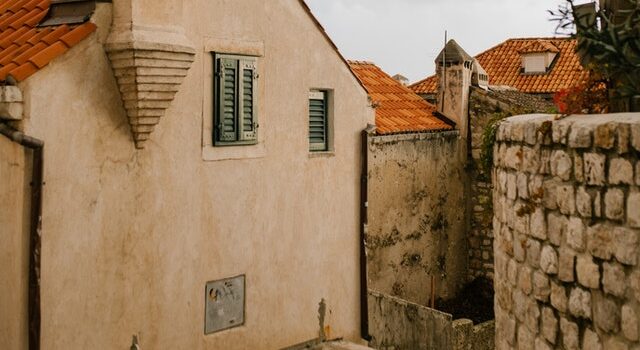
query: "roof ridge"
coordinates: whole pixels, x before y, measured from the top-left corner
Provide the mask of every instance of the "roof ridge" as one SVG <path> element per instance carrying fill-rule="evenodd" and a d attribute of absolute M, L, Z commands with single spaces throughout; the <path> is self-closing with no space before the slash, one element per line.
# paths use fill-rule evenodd
<path fill-rule="evenodd" d="M 358 84 L 362 87 L 365 92 L 367 92 L 366 88 L 358 78 L 355 73 L 351 70 L 348 62 L 339 50 L 336 45 L 317 18 L 315 16 L 308 5 L 306 4 L 305 0 L 298 0 L 299 5 L 300 5 L 310 18 L 316 27 L 320 32 L 339 57 L 344 63 L 352 74 Z"/>
<path fill-rule="evenodd" d="M 477 58 L 482 55 L 497 48 L 498 47 L 508 43 L 509 42 L 513 41 L 546 40 L 572 40 L 575 38 L 569 37 L 520 37 L 518 38 L 509 38 L 473 56 L 475 58 Z"/>
<path fill-rule="evenodd" d="M 348 59 L 347 62 L 351 65 L 373 65 L 375 66 L 376 64 L 374 62 L 365 60 L 352 60 Z"/>

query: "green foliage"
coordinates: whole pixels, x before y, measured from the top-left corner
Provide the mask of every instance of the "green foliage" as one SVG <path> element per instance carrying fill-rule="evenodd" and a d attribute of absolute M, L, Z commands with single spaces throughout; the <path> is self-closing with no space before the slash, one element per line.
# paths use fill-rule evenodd
<path fill-rule="evenodd" d="M 512 115 L 513 114 L 501 111 L 497 111 L 492 115 L 483 131 L 482 137 L 480 161 L 482 169 L 482 173 L 485 178 L 489 180 L 494 161 L 493 157 L 494 153 L 493 150 L 496 139 L 496 135 L 500 121 Z"/>
<path fill-rule="evenodd" d="M 575 29 L 578 42 L 577 51 L 584 66 L 595 71 L 612 82 L 612 86 L 620 97 L 626 97 L 640 95 L 640 3 L 636 0 L 618 0 L 616 9 L 600 8 L 594 13 L 583 12 L 580 6 L 575 5 L 573 0 L 567 0 L 566 4 L 551 12 L 558 24 L 557 33 L 562 34 L 568 34 Z"/>

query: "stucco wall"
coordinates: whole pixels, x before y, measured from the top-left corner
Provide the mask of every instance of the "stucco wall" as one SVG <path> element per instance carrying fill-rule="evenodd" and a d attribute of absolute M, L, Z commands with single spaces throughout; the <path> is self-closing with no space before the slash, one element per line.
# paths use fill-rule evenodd
<path fill-rule="evenodd" d="M 100 41 L 105 39 L 103 27 L 21 85 L 25 96 L 25 132 L 46 141 L 42 252 L 42 344 L 45 349 L 124 349 L 130 347 L 132 335 L 138 333 L 141 349 L 276 349 L 318 337 L 318 304 L 324 297 L 328 310 L 325 322 L 331 337 L 359 338 L 359 221 L 360 131 L 374 119 L 365 93 L 297 1 L 223 0 L 198 0 L 184 7 L 184 27 L 198 54 L 177 96 L 142 151 L 135 150 L 114 76 Z M 256 43 L 264 49 L 259 60 L 259 114 L 261 142 L 259 151 L 223 161 L 204 161 L 203 126 L 210 116 L 211 97 L 205 87 L 212 86 L 210 50 L 242 51 Z M 204 283 L 245 273 L 246 277 L 245 326 L 211 335 L 204 336 Z M 308 151 L 307 128 L 308 89 L 323 88 L 334 89 L 333 130 L 335 153 L 312 158 Z"/>
<path fill-rule="evenodd" d="M 371 346 L 380 350 L 447 350 L 452 349 L 452 335 L 453 331 L 451 315 L 378 292 L 370 291 L 369 297 L 370 330 L 372 337 Z"/>
<path fill-rule="evenodd" d="M 496 349 L 625 349 L 638 347 L 640 336 L 638 317 L 640 310 L 640 272 L 638 268 L 640 224 L 640 114 L 619 114 L 611 115 L 577 116 L 559 119 L 553 116 L 531 115 L 510 118 L 500 124 L 495 148 L 494 229 L 495 238 Z"/>
<path fill-rule="evenodd" d="M 460 287 L 466 282 L 467 270 L 467 252 L 464 192 L 464 155 L 460 153 L 460 140 L 457 132 L 444 132 L 370 137 L 369 145 L 368 203 L 367 260 L 369 288 L 426 306 L 431 296 L 431 276 L 435 277 L 437 298 L 449 298 L 455 296 Z"/>
<path fill-rule="evenodd" d="M 28 348 L 28 281 L 29 253 L 28 196 L 29 186 L 27 152 L 21 147 L 0 134 L 0 243 L 0 290 L 0 342 L 3 348 L 23 350 Z"/>
<path fill-rule="evenodd" d="M 379 350 L 494 350 L 495 324 L 493 320 L 474 326 L 473 321 L 466 319 L 452 320 L 452 315 L 398 298 L 374 291 L 369 291 L 368 297 L 370 321 L 370 331 L 372 338 L 370 345 Z"/>

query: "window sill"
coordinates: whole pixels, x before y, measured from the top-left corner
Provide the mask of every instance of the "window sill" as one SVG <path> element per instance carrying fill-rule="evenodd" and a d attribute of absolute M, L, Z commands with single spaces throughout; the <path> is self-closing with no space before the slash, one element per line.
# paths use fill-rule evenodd
<path fill-rule="evenodd" d="M 264 142 L 251 145 L 227 146 L 219 146 L 217 147 L 209 145 L 205 145 L 202 149 L 202 157 L 204 161 L 218 161 L 231 160 L 254 159 L 264 158 L 266 155 L 266 148 Z"/>
<path fill-rule="evenodd" d="M 309 152 L 308 157 L 311 158 L 328 158 L 335 157 L 335 152 L 333 151 L 316 151 L 312 152 Z"/>

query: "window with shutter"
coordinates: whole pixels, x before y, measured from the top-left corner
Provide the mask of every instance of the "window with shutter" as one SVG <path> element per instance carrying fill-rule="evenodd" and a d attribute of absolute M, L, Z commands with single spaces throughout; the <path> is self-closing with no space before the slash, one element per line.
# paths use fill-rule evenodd
<path fill-rule="evenodd" d="M 327 92 L 325 91 L 313 90 L 309 92 L 309 143 L 310 151 L 328 151 L 328 129 L 327 98 Z"/>
<path fill-rule="evenodd" d="M 216 80 L 214 88 L 216 98 L 215 119 L 213 140 L 215 146 L 243 145 L 256 144 L 257 140 L 256 92 L 257 66 L 255 57 L 216 54 L 214 59 Z"/>

